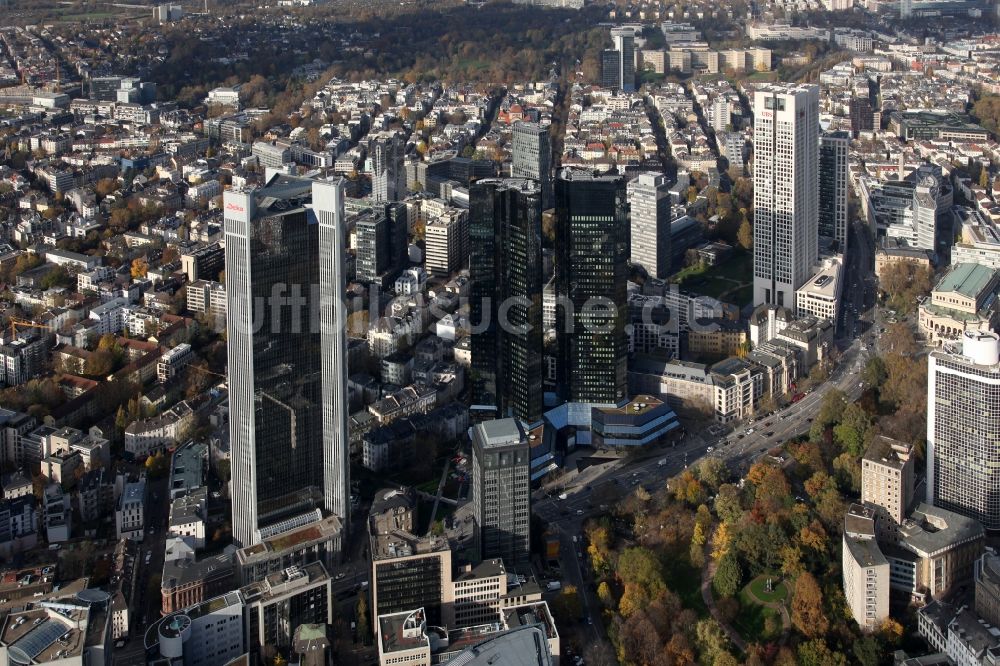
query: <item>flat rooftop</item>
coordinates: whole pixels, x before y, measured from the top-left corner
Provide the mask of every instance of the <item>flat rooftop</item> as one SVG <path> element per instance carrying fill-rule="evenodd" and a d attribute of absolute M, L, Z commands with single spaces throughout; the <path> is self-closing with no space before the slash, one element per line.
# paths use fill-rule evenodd
<path fill-rule="evenodd" d="M 900 527 L 900 544 L 924 556 L 931 555 L 977 538 L 984 538 L 984 529 L 978 521 L 947 510 L 921 502 Z"/>
<path fill-rule="evenodd" d="M 511 417 L 484 422 L 476 425 L 474 429 L 475 434 L 474 438 L 484 450 L 486 449 L 508 447 L 520 443 L 524 438 L 524 433 L 517 421 Z"/>
<path fill-rule="evenodd" d="M 619 407 L 609 407 L 599 408 L 599 410 L 605 413 L 615 415 L 642 415 L 662 405 L 663 401 L 658 398 L 648 395 L 638 395 L 626 404 Z"/>
<path fill-rule="evenodd" d="M 403 530 L 393 530 L 385 534 L 374 535 L 371 539 L 371 554 L 373 561 L 430 554 L 451 549 L 447 537 L 419 537 Z"/>
<path fill-rule="evenodd" d="M 873 440 L 863 456 L 864 460 L 874 462 L 880 465 L 897 469 L 902 469 L 909 460 L 913 448 L 908 444 L 879 434 Z"/>
<path fill-rule="evenodd" d="M 853 536 L 845 535 L 844 540 L 845 544 L 858 566 L 864 568 L 885 565 L 888 561 L 881 551 L 875 539 L 873 538 L 858 538 Z"/>
<path fill-rule="evenodd" d="M 381 652 L 386 653 L 414 650 L 425 647 L 429 650 L 429 640 L 424 626 L 425 616 L 422 608 L 416 610 L 378 616 L 379 630 L 379 638 L 381 642 Z"/>
<path fill-rule="evenodd" d="M 832 265 L 825 267 L 799 288 L 798 291 L 813 297 L 825 300 L 835 300 L 841 275 L 841 266 L 838 262 Z"/>

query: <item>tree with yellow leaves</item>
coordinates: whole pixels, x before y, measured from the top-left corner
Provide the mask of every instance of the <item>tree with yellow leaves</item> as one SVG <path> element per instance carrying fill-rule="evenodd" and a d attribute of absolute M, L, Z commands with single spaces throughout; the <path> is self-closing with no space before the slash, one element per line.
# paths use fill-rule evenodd
<path fill-rule="evenodd" d="M 722 522 L 717 527 L 713 539 L 713 543 L 712 558 L 719 560 L 726 555 L 729 551 L 731 543 L 731 538 L 728 523 Z"/>
<path fill-rule="evenodd" d="M 603 606 L 607 608 L 613 608 L 615 601 L 609 585 L 606 581 L 602 581 L 598 586 L 597 591 L 597 595 Z"/>
<path fill-rule="evenodd" d="M 133 260 L 131 264 L 130 272 L 133 279 L 137 279 L 146 277 L 148 270 L 148 263 L 144 257 L 140 257 Z"/>

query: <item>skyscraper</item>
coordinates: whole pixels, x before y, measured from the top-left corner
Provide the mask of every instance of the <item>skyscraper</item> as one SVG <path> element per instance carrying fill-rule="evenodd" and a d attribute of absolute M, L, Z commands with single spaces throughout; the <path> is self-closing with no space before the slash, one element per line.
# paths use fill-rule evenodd
<path fill-rule="evenodd" d="M 618 61 L 620 88 L 624 91 L 634 91 L 636 74 L 635 69 L 635 32 L 633 28 L 624 27 L 622 28 L 612 28 L 611 35 L 615 48 L 619 54 Z"/>
<path fill-rule="evenodd" d="M 819 235 L 834 238 L 841 253 L 847 252 L 848 206 L 848 153 L 850 138 L 848 132 L 838 131 L 821 135 L 819 153 L 819 216 L 818 221 Z"/>
<path fill-rule="evenodd" d="M 601 51 L 601 85 L 603 88 L 616 89 L 621 89 L 620 58 L 620 52 L 613 49 L 607 49 Z"/>
<path fill-rule="evenodd" d="M 349 399 L 346 380 L 348 374 L 345 294 L 346 280 L 344 263 L 345 245 L 344 182 L 339 180 L 332 182 L 314 182 L 312 188 L 312 210 L 318 223 L 319 302 L 322 384 L 324 508 L 326 512 L 338 516 L 345 532 L 350 528 L 350 468 L 348 419 Z"/>
<path fill-rule="evenodd" d="M 624 327 L 627 314 L 627 209 L 623 179 L 616 175 L 597 176 L 587 171 L 564 169 L 555 183 L 555 201 L 557 234 L 556 294 L 566 302 L 557 306 L 558 353 L 557 364 L 558 385 L 569 401 L 601 404 L 616 404 L 626 399 L 627 338 Z"/>
<path fill-rule="evenodd" d="M 400 135 L 394 132 L 382 132 L 371 139 L 369 146 L 372 170 L 372 199 L 377 202 L 393 202 L 403 200 L 407 193 L 404 160 L 404 149 Z"/>
<path fill-rule="evenodd" d="M 795 291 L 810 277 L 818 256 L 819 122 L 818 117 L 819 93 L 816 85 L 775 84 L 756 89 L 754 97 L 754 261 L 754 305 L 769 304 L 792 307 Z"/>
<path fill-rule="evenodd" d="M 544 211 L 552 206 L 551 142 L 548 127 L 543 127 L 538 124 L 520 121 L 515 123 L 512 136 L 512 156 L 511 175 L 516 178 L 530 178 L 540 183 L 542 199 L 541 204 Z"/>
<path fill-rule="evenodd" d="M 472 498 L 480 559 L 501 558 L 508 568 L 528 565 L 530 552 L 530 450 L 528 438 L 518 421 L 512 418 L 477 423 L 473 430 L 472 477 Z"/>
<path fill-rule="evenodd" d="M 473 325 L 482 329 L 472 337 L 472 367 L 475 378 L 474 399 L 478 404 L 495 406 L 497 416 L 513 415 L 530 424 L 539 420 L 543 411 L 543 357 L 541 215 L 541 195 L 537 181 L 523 179 L 484 179 L 474 184 L 470 191 L 470 224 L 472 297 L 470 305 Z"/>
<path fill-rule="evenodd" d="M 962 353 L 935 351 L 929 355 L 927 425 L 927 502 L 976 519 L 988 530 L 1000 529 L 1000 337 L 991 332 L 965 332 L 961 339 Z"/>
<path fill-rule="evenodd" d="M 342 323 L 343 263 L 343 196 L 341 183 L 316 183 L 306 179 L 279 174 L 263 188 L 252 192 L 226 191 L 224 198 L 227 290 L 230 429 L 232 452 L 232 499 L 234 540 L 245 547 L 263 538 L 317 518 L 321 507 L 348 520 L 347 441 L 345 372 L 346 344 Z M 322 327 L 315 325 L 313 315 L 318 312 Z"/>
<path fill-rule="evenodd" d="M 405 204 L 391 203 L 382 206 L 377 205 L 369 212 L 355 219 L 356 253 L 356 278 L 359 282 L 370 283 L 377 283 L 383 288 L 394 280 L 406 266 L 407 238 L 408 234 Z"/>
<path fill-rule="evenodd" d="M 852 97 L 849 106 L 849 113 L 851 122 L 852 132 L 856 138 L 863 131 L 872 131 L 874 128 L 874 112 L 869 96 Z"/>
<path fill-rule="evenodd" d="M 671 265 L 671 202 L 667 178 L 663 174 L 645 173 L 628 182 L 627 193 L 630 215 L 630 245 L 629 250 L 631 264 L 644 267 L 650 277 L 664 279 L 669 276 Z"/>

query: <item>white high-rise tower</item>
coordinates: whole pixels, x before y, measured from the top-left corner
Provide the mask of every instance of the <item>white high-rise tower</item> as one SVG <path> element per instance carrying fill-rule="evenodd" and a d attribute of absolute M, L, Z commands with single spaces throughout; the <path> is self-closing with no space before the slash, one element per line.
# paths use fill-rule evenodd
<path fill-rule="evenodd" d="M 961 340 L 961 353 L 934 350 L 928 358 L 927 451 L 927 502 L 976 519 L 988 530 L 1000 529 L 1000 506 L 996 500 L 1000 495 L 1000 338 L 994 332 L 965 332 Z"/>
<path fill-rule="evenodd" d="M 754 305 L 773 304 L 789 307 L 794 306 L 794 292 L 811 277 L 818 255 L 819 158 L 819 88 L 814 85 L 777 84 L 756 89 L 754 97 L 754 158 L 753 165 L 754 187 Z"/>

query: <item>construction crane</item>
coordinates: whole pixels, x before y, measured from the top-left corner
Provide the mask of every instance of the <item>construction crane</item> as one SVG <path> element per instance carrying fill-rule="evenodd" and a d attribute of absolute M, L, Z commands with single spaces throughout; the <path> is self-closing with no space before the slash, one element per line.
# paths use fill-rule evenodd
<path fill-rule="evenodd" d="M 37 323 L 32 321 L 19 319 L 14 317 L 9 318 L 11 338 L 17 338 L 17 329 L 30 328 L 39 329 L 51 331 L 55 331 L 55 328 L 47 325 Z"/>

